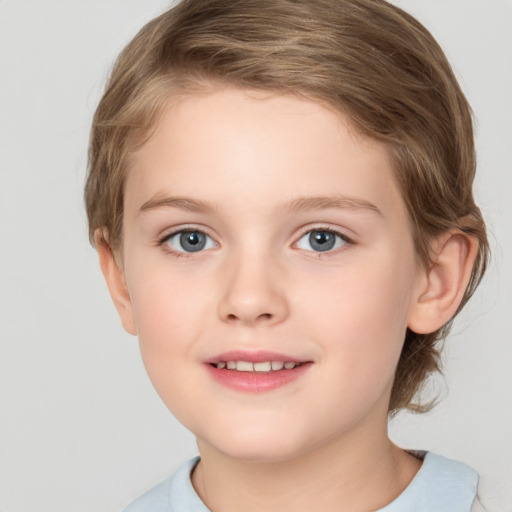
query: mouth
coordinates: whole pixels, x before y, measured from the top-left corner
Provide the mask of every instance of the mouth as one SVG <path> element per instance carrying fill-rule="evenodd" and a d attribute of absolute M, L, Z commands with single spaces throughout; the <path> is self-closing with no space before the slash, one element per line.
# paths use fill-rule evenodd
<path fill-rule="evenodd" d="M 283 361 L 271 361 L 253 362 L 241 360 L 230 360 L 226 361 L 220 361 L 216 363 L 209 363 L 214 367 L 218 369 L 223 369 L 241 372 L 264 373 L 268 373 L 286 370 L 291 370 L 304 364 L 303 362 Z"/>
<path fill-rule="evenodd" d="M 221 355 L 206 362 L 206 366 L 211 376 L 219 383 L 232 389 L 239 391 L 254 393 L 266 392 L 280 388 L 302 377 L 313 363 L 312 361 L 300 360 L 289 356 L 264 352 L 251 353 L 241 352 L 232 352 Z"/>

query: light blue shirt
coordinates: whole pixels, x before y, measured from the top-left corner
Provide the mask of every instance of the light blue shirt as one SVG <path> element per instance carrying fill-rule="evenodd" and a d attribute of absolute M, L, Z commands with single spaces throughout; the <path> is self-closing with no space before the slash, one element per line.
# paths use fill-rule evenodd
<path fill-rule="evenodd" d="M 477 494 L 478 480 L 478 474 L 466 464 L 427 452 L 422 465 L 419 471 L 409 485 L 393 502 L 376 512 L 470 512 Z M 209 512 L 209 510 L 199 497 L 192 485 L 190 477 L 192 471 L 200 458 L 196 457 L 184 464 L 173 476 L 157 485 L 139 498 L 126 508 L 123 512 Z"/>

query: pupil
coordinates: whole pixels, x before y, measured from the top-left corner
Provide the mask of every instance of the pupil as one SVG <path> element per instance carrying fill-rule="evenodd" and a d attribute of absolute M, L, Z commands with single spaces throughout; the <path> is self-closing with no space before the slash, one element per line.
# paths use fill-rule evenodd
<path fill-rule="evenodd" d="M 333 234 L 326 231 L 312 231 L 310 235 L 309 239 L 311 246 L 314 250 L 321 251 L 325 251 L 329 250 L 333 248 L 335 244 L 335 237 Z"/>
<path fill-rule="evenodd" d="M 204 234 L 197 232 L 183 232 L 180 237 L 180 243 L 184 250 L 191 252 L 195 252 L 203 249 L 206 244 L 206 238 Z"/>

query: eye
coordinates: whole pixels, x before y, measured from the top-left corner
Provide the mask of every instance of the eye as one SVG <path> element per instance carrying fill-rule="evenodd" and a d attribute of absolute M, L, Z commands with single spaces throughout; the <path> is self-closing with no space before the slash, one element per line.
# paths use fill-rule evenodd
<path fill-rule="evenodd" d="M 197 230 L 183 230 L 172 234 L 166 237 L 162 242 L 170 246 L 173 251 L 180 252 L 184 252 L 189 253 L 201 251 L 206 249 L 210 249 L 216 246 L 215 242 L 209 236 L 202 232 Z"/>
<path fill-rule="evenodd" d="M 348 238 L 334 231 L 323 229 L 313 230 L 309 231 L 302 236 L 297 243 L 297 247 L 301 249 L 314 251 L 317 252 L 324 252 L 339 248 L 349 243 Z"/>

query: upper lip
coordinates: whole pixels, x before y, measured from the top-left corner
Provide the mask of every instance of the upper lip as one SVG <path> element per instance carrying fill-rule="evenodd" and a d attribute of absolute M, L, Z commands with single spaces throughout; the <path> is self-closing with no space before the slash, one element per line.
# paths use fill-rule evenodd
<path fill-rule="evenodd" d="M 205 363 L 214 364 L 223 361 L 225 362 L 230 361 L 245 361 L 255 363 L 270 361 L 276 361 L 300 363 L 306 362 L 309 360 L 299 358 L 285 354 L 272 351 L 264 350 L 251 351 L 243 350 L 234 350 L 225 352 L 211 357 L 205 360 Z"/>

